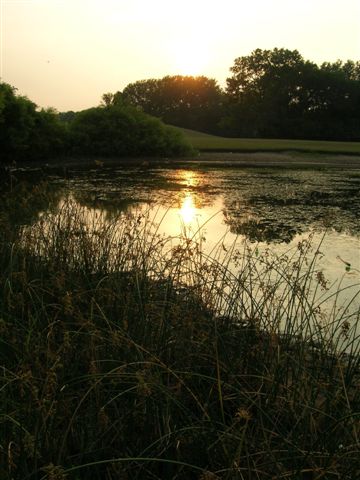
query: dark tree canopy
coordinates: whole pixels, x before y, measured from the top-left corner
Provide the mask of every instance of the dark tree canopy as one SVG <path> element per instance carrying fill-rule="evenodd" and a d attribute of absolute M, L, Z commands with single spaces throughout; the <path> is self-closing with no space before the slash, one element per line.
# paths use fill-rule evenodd
<path fill-rule="evenodd" d="M 296 76 L 300 74 L 301 68 L 305 62 L 301 55 L 297 50 L 293 51 L 275 48 L 274 50 L 265 50 L 257 49 L 250 55 L 237 58 L 230 70 L 234 76 L 227 79 L 227 94 L 233 97 L 237 97 L 241 94 L 250 90 L 259 94 L 264 94 L 266 89 L 273 86 L 275 82 L 280 82 L 284 84 L 289 83 L 290 80 L 295 80 Z"/>
<path fill-rule="evenodd" d="M 356 140 L 360 138 L 360 63 L 351 61 L 330 63 L 324 63 L 319 67 L 314 63 L 304 60 L 297 50 L 276 49 L 270 50 L 255 49 L 251 55 L 237 58 L 230 70 L 233 75 L 227 79 L 226 93 L 228 100 L 227 114 L 222 121 L 227 134 L 255 137 L 270 137 Z"/>
<path fill-rule="evenodd" d="M 181 133 L 170 127 L 165 126 L 161 121 L 142 112 L 133 107 L 124 105 L 120 94 L 104 94 L 102 106 L 76 113 L 70 112 L 59 114 L 52 109 L 38 110 L 35 104 L 25 97 L 16 95 L 16 89 L 5 83 L 0 83 L 0 162 L 8 163 L 14 161 L 45 159 L 66 155 L 77 156 L 90 156 L 94 155 L 119 157 L 124 156 L 180 156 L 194 153 L 192 148 L 185 140 Z"/>
<path fill-rule="evenodd" d="M 79 112 L 70 124 L 71 146 L 73 153 L 77 155 L 94 155 L 119 157 L 126 156 L 132 157 L 137 156 L 180 156 L 192 153 L 192 148 L 185 140 L 180 133 L 171 128 L 164 125 L 161 121 L 142 112 L 132 107 L 120 105 L 113 102 L 107 102 L 107 105 L 93 108 Z"/>
<path fill-rule="evenodd" d="M 138 81 L 127 86 L 122 93 L 122 100 L 142 109 L 147 113 L 153 115 L 162 119 L 165 123 L 202 131 L 215 132 L 221 115 L 221 108 L 223 97 L 223 93 L 215 80 L 202 76 L 195 77 L 178 75 L 176 76 L 167 76 L 161 79 L 151 79 Z"/>
<path fill-rule="evenodd" d="M 57 113 L 51 109 L 45 109 L 38 110 L 36 105 L 26 97 L 16 95 L 16 89 L 5 83 L 0 83 L 0 152 L 2 161 L 14 161 L 26 159 L 44 158 L 46 156 L 58 154 L 62 150 L 66 137 L 66 130 L 59 121 Z"/>
<path fill-rule="evenodd" d="M 256 49 L 249 55 L 235 58 L 224 92 L 215 80 L 204 76 L 169 76 L 159 79 L 142 80 L 130 84 L 121 92 L 103 94 L 100 106 L 80 112 L 69 111 L 59 114 L 51 109 L 40 109 L 26 97 L 17 95 L 15 88 L 0 81 L 0 162 L 49 158 L 63 155 L 146 156 L 167 156 L 187 154 L 192 150 L 178 132 L 165 126 L 161 120 L 167 124 L 226 136 L 268 138 L 294 138 L 332 140 L 360 141 L 360 61 L 349 61 L 324 62 L 319 66 L 312 62 L 305 60 L 297 50 L 277 48 L 271 50 Z"/>

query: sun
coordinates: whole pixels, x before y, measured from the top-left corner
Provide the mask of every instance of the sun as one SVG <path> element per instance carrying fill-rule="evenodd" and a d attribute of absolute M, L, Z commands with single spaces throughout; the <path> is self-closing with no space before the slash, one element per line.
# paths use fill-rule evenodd
<path fill-rule="evenodd" d="M 171 55 L 172 59 L 173 69 L 177 74 L 194 76 L 198 76 L 203 74 L 209 64 L 210 58 L 210 52 L 208 47 L 204 44 L 198 44 L 195 42 L 185 41 L 187 42 L 182 41 L 181 43 L 173 46 Z"/>

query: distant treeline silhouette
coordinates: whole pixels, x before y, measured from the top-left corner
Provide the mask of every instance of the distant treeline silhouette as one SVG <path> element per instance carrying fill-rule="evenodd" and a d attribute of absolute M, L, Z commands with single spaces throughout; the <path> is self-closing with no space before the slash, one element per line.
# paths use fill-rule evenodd
<path fill-rule="evenodd" d="M 145 112 L 163 119 L 166 123 L 230 137 L 281 138 L 339 140 L 360 140 L 360 63 L 349 60 L 346 62 L 324 63 L 320 66 L 305 60 L 297 50 L 276 49 L 270 50 L 255 49 L 250 55 L 237 58 L 230 70 L 231 74 L 226 83 L 226 87 L 223 91 L 215 80 L 205 77 L 167 76 L 161 79 L 142 80 L 128 85 L 123 91 L 115 94 L 113 98 L 114 102 L 120 100 L 142 108 Z"/>
<path fill-rule="evenodd" d="M 54 109 L 38 110 L 35 104 L 25 97 L 16 95 L 16 89 L 5 83 L 0 83 L 0 147 L 1 161 L 41 158 L 62 155 L 89 155 L 122 156 L 157 155 L 162 156 L 185 155 L 192 150 L 179 133 L 166 127 L 163 123 L 228 137 L 279 138 L 356 141 L 360 141 L 360 61 L 337 61 L 333 63 L 326 62 L 319 66 L 312 62 L 305 60 L 297 50 L 279 49 L 269 50 L 256 49 L 249 55 L 236 58 L 232 67 L 224 89 L 220 88 L 216 80 L 202 76 L 167 76 L 163 78 L 142 80 L 129 84 L 123 91 L 103 94 L 101 105 L 81 112 L 67 112 L 57 113 Z"/>

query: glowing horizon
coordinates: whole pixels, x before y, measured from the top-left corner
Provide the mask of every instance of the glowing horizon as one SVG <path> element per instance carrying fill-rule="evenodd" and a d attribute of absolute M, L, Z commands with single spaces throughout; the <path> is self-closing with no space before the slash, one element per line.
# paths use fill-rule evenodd
<path fill-rule="evenodd" d="M 356 0 L 344 0 L 341 4 L 336 0 L 304 0 L 300 3 L 286 0 L 255 0 L 250 4 L 236 0 L 190 0 L 184 0 L 180 3 L 161 0 L 131 0 L 23 0 L 0 0 L 1 55 L 0 70 L 1 80 L 17 87 L 20 94 L 26 95 L 41 107 L 54 107 L 61 111 L 83 109 L 99 104 L 102 93 L 120 91 L 129 83 L 146 78 L 160 78 L 166 75 L 204 75 L 215 79 L 223 86 L 236 57 L 250 54 L 255 48 L 271 49 L 276 47 L 299 51 L 305 59 L 317 63 L 360 58 L 360 2 Z"/>

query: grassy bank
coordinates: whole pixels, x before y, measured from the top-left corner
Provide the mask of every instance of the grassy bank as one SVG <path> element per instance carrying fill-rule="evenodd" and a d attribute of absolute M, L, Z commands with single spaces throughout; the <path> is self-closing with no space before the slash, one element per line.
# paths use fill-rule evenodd
<path fill-rule="evenodd" d="M 292 151 L 326 153 L 360 155 L 360 142 L 344 142 L 303 140 L 267 139 L 228 138 L 211 135 L 192 130 L 174 127 L 182 132 L 195 149 L 202 151 L 226 152 L 230 151 L 235 152 L 262 152 L 260 151 L 275 152 Z"/>
<path fill-rule="evenodd" d="M 145 214 L 138 212 L 109 219 L 89 212 L 68 201 L 56 212 L 43 215 L 33 228 L 16 226 L 11 218 L 1 214 L 0 245 L 1 286 L 0 309 L 1 352 L 0 387 L 0 478 L 25 480 L 100 479 L 332 479 L 356 479 L 359 474 L 359 370 L 358 313 L 353 315 L 351 302 L 342 309 L 335 302 L 327 314 L 323 302 L 314 300 L 314 293 L 322 289 L 326 297 L 326 281 L 316 267 L 317 250 L 311 251 L 311 242 L 303 242 L 289 255 L 278 258 L 268 253 L 261 256 L 247 243 L 225 252 L 222 243 L 210 259 L 202 251 L 202 235 L 171 240 L 158 235 Z M 28 197 L 28 204 L 38 199 L 39 191 Z M 231 260 L 237 264 L 236 274 L 228 268 Z"/>

